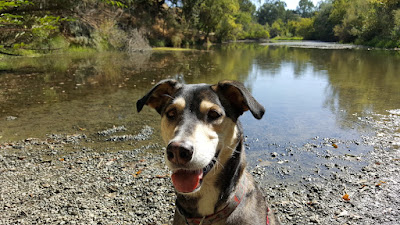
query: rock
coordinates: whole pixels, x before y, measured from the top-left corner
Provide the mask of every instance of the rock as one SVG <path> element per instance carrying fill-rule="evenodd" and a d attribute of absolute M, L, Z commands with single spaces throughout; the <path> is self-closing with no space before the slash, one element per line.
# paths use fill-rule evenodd
<path fill-rule="evenodd" d="M 42 183 L 42 187 L 47 188 L 51 187 L 52 186 L 48 183 L 44 183 L 43 185 Z"/>
<path fill-rule="evenodd" d="M 105 151 L 90 148 L 86 145 L 92 146 L 94 136 L 99 139 L 111 138 L 115 133 L 103 135 L 65 134 L 50 134 L 43 140 L 33 138 L 11 143 L 0 143 L 0 198 L 1 224 L 28 224 L 34 222 L 38 224 L 131 224 L 171 224 L 175 205 L 175 193 L 168 175 L 170 172 L 164 162 L 163 149 L 159 143 L 144 144 L 141 148 L 125 143 L 105 143 L 119 148 L 110 148 Z M 400 168 L 400 152 L 392 144 L 399 142 L 398 135 L 400 117 L 396 114 L 389 115 L 376 115 L 360 119 L 359 123 L 364 123 L 373 127 L 380 136 L 371 135 L 362 137 L 359 145 L 371 145 L 371 151 L 362 153 L 359 161 L 351 161 L 343 157 L 344 153 L 330 147 L 332 143 L 339 143 L 341 148 L 356 142 L 331 138 L 315 138 L 306 148 L 302 145 L 280 146 L 275 143 L 276 152 L 266 153 L 265 157 L 273 157 L 277 163 L 270 163 L 266 160 L 253 168 L 249 168 L 268 200 L 270 206 L 277 214 L 284 224 L 303 224 L 307 223 L 328 224 L 396 224 L 400 219 Z M 131 135 L 135 142 L 153 136 L 151 129 L 144 127 L 135 135 Z M 346 193 L 350 193 L 351 201 L 346 202 L 341 198 Z M 287 148 L 293 155 L 276 153 Z M 307 157 L 306 162 L 302 157 L 298 152 L 305 152 Z M 324 160 L 316 164 L 312 162 L 315 158 Z M 312 172 L 318 169 L 318 174 Z M 252 159 L 248 157 L 250 165 Z M 286 180 L 280 181 L 283 176 Z"/>
<path fill-rule="evenodd" d="M 17 119 L 17 117 L 13 116 L 7 116 L 6 119 L 8 121 L 12 121 Z"/>
<path fill-rule="evenodd" d="M 310 222 L 320 224 L 320 223 L 319 219 L 317 215 L 313 215 L 315 216 L 310 217 Z"/>

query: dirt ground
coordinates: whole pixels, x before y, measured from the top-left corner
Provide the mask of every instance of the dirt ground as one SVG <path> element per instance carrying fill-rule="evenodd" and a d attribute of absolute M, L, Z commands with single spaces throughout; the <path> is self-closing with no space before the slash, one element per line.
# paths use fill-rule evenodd
<path fill-rule="evenodd" d="M 137 149 L 122 149 L 116 152 L 99 152 L 86 146 L 96 140 L 82 134 L 51 134 L 45 139 L 31 138 L 12 143 L 0 143 L 0 224 L 170 224 L 174 209 L 175 194 L 170 181 L 169 172 L 163 161 L 163 155 L 150 153 L 154 150 L 164 148 L 158 144 L 149 144 Z M 373 146 L 373 150 L 365 155 L 368 163 L 360 169 L 328 163 L 325 166 L 329 173 L 310 177 L 304 177 L 302 182 L 289 184 L 264 182 L 269 176 L 265 169 L 268 165 L 249 168 L 259 182 L 267 198 L 283 224 L 399 224 L 400 218 L 400 110 L 393 110 L 384 115 L 373 114 L 369 117 L 358 118 L 362 122 L 374 128 L 376 134 L 363 137 L 363 142 L 358 144 Z M 124 127 L 116 127 L 97 132 L 107 141 L 117 141 L 134 142 L 140 140 L 151 140 L 153 132 L 151 127 L 145 126 L 138 134 L 117 136 Z M 319 149 L 323 149 L 327 139 L 315 140 L 321 144 L 309 143 L 299 147 L 299 151 L 310 151 L 320 155 Z M 349 157 L 356 161 L 358 156 L 347 155 L 342 157 Z"/>

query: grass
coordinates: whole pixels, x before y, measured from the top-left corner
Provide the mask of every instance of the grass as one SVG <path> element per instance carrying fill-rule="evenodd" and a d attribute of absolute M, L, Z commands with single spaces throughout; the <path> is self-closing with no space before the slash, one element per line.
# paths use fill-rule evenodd
<path fill-rule="evenodd" d="M 185 48 L 181 48 L 165 47 L 156 47 L 151 49 L 154 51 L 193 51 L 196 49 Z"/>
<path fill-rule="evenodd" d="M 96 52 L 96 49 L 88 47 L 74 46 L 75 47 L 70 47 L 67 49 L 66 50 L 67 53 L 92 53 Z"/>
<path fill-rule="evenodd" d="M 303 37 L 287 37 L 281 36 L 277 36 L 271 39 L 274 40 L 303 40 Z"/>

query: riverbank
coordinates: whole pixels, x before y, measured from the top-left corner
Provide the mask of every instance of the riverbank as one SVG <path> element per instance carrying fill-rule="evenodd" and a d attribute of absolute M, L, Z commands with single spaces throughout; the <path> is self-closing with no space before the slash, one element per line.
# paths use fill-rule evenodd
<path fill-rule="evenodd" d="M 162 155 L 155 152 L 163 148 L 158 144 L 149 144 L 137 149 L 123 149 L 113 152 L 99 152 L 86 146 L 96 140 L 89 136 L 81 134 L 53 134 L 44 139 L 31 138 L 11 143 L 0 143 L 0 178 L 1 182 L 0 197 L 0 224 L 170 224 L 173 215 L 175 196 Z M 284 224 L 396 224 L 400 219 L 400 179 L 398 175 L 400 171 L 400 133 L 400 110 L 393 110 L 384 115 L 375 114 L 368 117 L 359 118 L 360 123 L 368 124 L 375 129 L 376 135 L 363 137 L 363 144 L 373 146 L 374 150 L 364 156 L 369 163 L 360 170 L 333 164 L 325 166 L 331 171 L 330 175 L 319 174 L 302 178 L 296 183 L 268 184 L 268 177 L 262 165 L 250 169 L 261 184 L 264 193 Z M 138 134 L 129 136 L 117 136 L 124 127 L 116 127 L 100 131 L 96 135 L 102 136 L 108 141 L 128 141 L 151 140 L 152 128 L 145 126 Z M 316 148 L 311 143 L 298 148 Z M 279 163 L 267 166 L 278 167 Z"/>
<path fill-rule="evenodd" d="M 400 175 L 400 135 L 399 131 L 400 125 L 400 110 L 390 110 L 387 115 L 376 114 L 366 117 L 359 117 L 359 122 L 371 125 L 377 134 L 373 136 L 364 136 L 361 144 L 373 146 L 374 150 L 361 157 L 369 163 L 359 170 L 349 167 L 336 164 L 325 164 L 326 169 L 331 171 L 330 175 L 322 175 L 317 167 L 314 176 L 304 176 L 301 181 L 295 184 L 287 184 L 281 183 L 273 187 L 263 187 L 269 199 L 273 203 L 284 224 L 380 224 L 395 225 L 400 221 Z M 320 147 L 313 144 L 304 144 L 305 150 L 314 149 Z M 359 156 L 348 154 L 346 157 L 356 161 L 361 160 Z M 330 157 L 328 152 L 324 157 Z"/>
<path fill-rule="evenodd" d="M 261 45 L 270 46 L 285 46 L 303 48 L 307 48 L 326 49 L 368 49 L 368 47 L 364 46 L 349 44 L 343 44 L 332 42 L 311 41 L 278 41 L 276 42 L 264 43 Z"/>
<path fill-rule="evenodd" d="M 365 45 L 347 44 L 340 43 L 334 42 L 312 41 L 302 40 L 297 41 L 295 40 L 281 40 L 273 41 L 275 40 L 271 41 L 273 42 L 263 43 L 260 45 L 271 46 L 284 46 L 301 48 L 322 49 L 356 49 L 377 50 L 390 50 L 399 51 L 400 49 L 400 48 L 393 48 L 373 47 Z"/>

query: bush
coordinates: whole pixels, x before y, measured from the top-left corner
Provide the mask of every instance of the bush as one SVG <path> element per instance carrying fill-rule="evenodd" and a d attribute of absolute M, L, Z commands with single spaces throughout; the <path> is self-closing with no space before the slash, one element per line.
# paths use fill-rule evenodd
<path fill-rule="evenodd" d="M 255 39 L 266 39 L 270 38 L 270 34 L 267 27 L 257 23 L 252 23 L 250 26 L 248 33 L 248 37 L 246 38 Z"/>
<path fill-rule="evenodd" d="M 127 51 L 130 52 L 134 52 L 140 50 L 144 50 L 151 49 L 149 42 L 145 36 L 144 36 L 143 32 L 136 29 L 134 29 L 130 31 L 128 36 Z"/>
<path fill-rule="evenodd" d="M 49 40 L 49 48 L 52 49 L 58 50 L 61 49 L 65 49 L 69 47 L 69 43 L 67 41 L 64 36 L 60 35 L 57 35 Z"/>
<path fill-rule="evenodd" d="M 150 42 L 150 46 L 155 47 L 164 47 L 166 46 L 165 42 L 166 41 L 162 39 L 156 40 L 158 39 L 150 39 L 149 42 Z"/>
<path fill-rule="evenodd" d="M 305 39 L 314 39 L 314 32 L 315 32 L 313 24 L 314 24 L 314 20 L 310 18 L 303 18 L 298 22 L 298 26 L 296 28 L 296 34 L 304 38 Z"/>
<path fill-rule="evenodd" d="M 177 47 L 181 47 L 182 41 L 181 37 L 178 35 L 174 35 L 173 37 L 172 35 L 171 42 L 173 46 L 174 47 L 179 48 Z"/>
<path fill-rule="evenodd" d="M 272 23 L 270 30 L 270 35 L 273 37 L 280 36 L 284 35 L 284 25 L 282 20 L 280 19 L 277 20 Z"/>
<path fill-rule="evenodd" d="M 116 22 L 117 21 L 111 20 L 104 20 L 100 25 L 97 30 L 93 33 L 93 40 L 96 47 L 99 51 L 116 50 L 120 50 L 125 48 L 127 43 L 128 43 L 128 38 L 126 33 L 117 27 Z"/>

